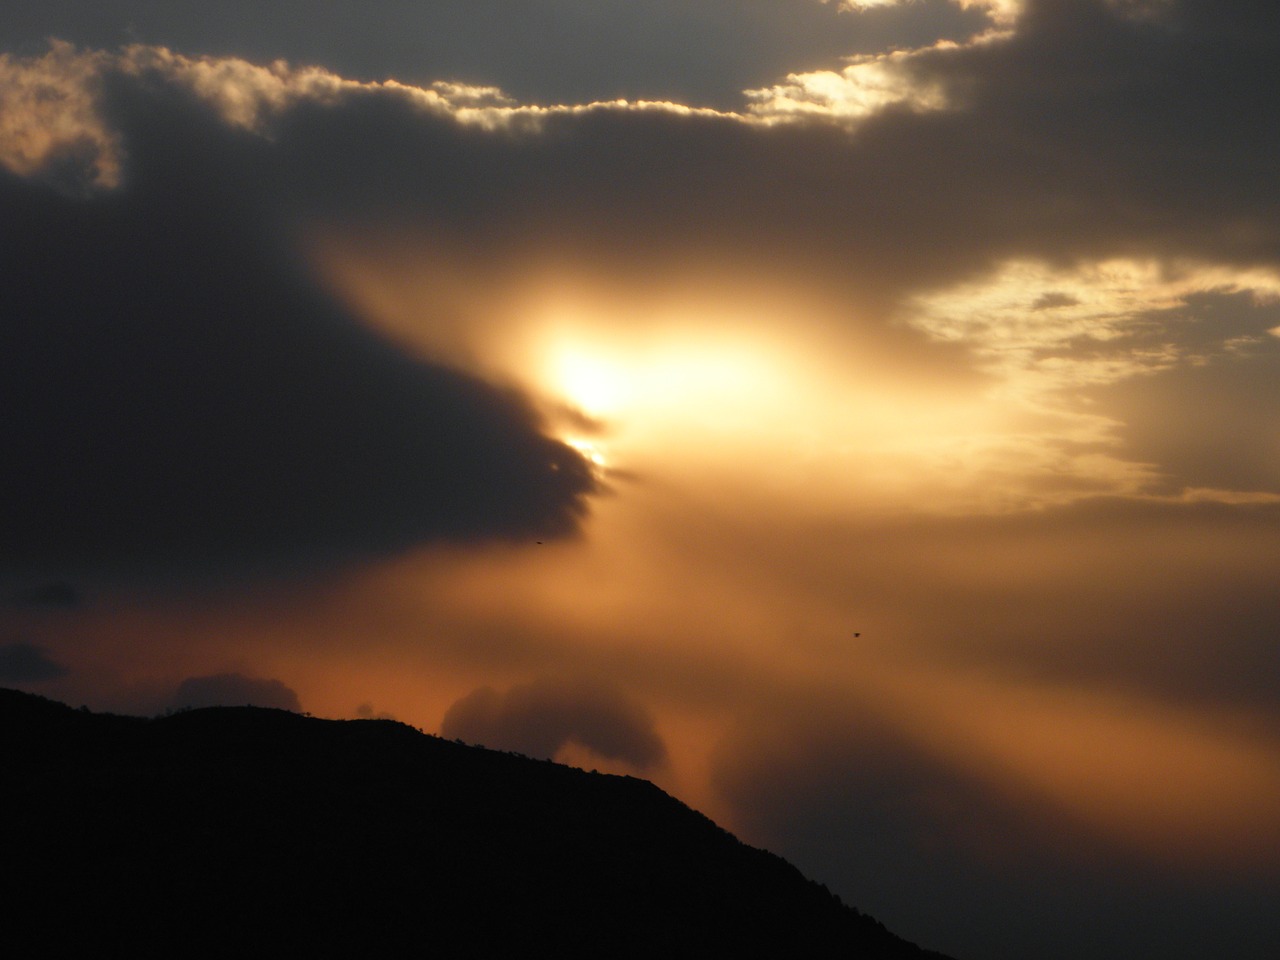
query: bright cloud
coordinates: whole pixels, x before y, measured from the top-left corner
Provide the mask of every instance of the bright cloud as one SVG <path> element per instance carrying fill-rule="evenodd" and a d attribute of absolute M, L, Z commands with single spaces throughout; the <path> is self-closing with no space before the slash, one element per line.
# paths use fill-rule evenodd
<path fill-rule="evenodd" d="M 1227 333 L 1215 343 L 1185 342 L 1184 326 L 1197 318 L 1173 315 L 1198 293 L 1246 294 L 1256 306 L 1280 304 L 1280 272 L 1195 264 L 1168 264 L 1157 261 L 1111 260 L 1063 270 L 1036 261 L 1012 261 L 1001 265 L 991 277 L 914 298 L 907 308 L 908 322 L 939 339 L 966 344 L 981 357 L 985 368 L 1008 377 L 1035 377 L 1042 389 L 1061 389 L 1108 382 L 1166 369 L 1179 362 L 1208 362 L 1212 357 L 1246 349 L 1256 338 L 1239 338 Z"/>
<path fill-rule="evenodd" d="M 985 11 L 995 23 L 1003 25 L 1013 23 L 1025 5 L 1025 0 L 953 0 L 964 9 L 975 8 Z M 918 0 L 840 0 L 841 7 L 855 12 L 918 2 Z"/>
<path fill-rule="evenodd" d="M 73 177 L 91 170 L 90 179 L 99 186 L 110 187 L 119 182 L 120 164 L 115 136 L 98 115 L 94 94 L 96 80 L 111 57 L 102 53 L 80 54 L 67 43 L 54 41 L 45 56 L 25 60 L 0 52 L 0 163 L 18 175 L 29 176 L 57 164 L 70 163 L 79 168 L 69 171 Z"/>
<path fill-rule="evenodd" d="M 902 51 L 856 58 L 840 71 L 820 71 L 789 75 L 784 82 L 767 88 L 746 91 L 750 113 L 772 119 L 801 116 L 830 117 L 845 120 L 866 117 L 892 106 L 902 106 L 917 111 L 940 110 L 948 104 L 946 92 L 936 81 L 916 77 L 911 70 L 912 52 Z"/>

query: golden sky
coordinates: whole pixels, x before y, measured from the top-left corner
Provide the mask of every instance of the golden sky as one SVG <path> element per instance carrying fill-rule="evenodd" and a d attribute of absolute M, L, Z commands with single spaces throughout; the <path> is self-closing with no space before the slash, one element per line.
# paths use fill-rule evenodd
<path fill-rule="evenodd" d="M 1270 896 L 1280 875 L 1280 604 L 1280 225 L 1274 176 L 1272 5 L 1244 0 L 1026 0 L 1022 2 L 715 0 L 704 7 L 544 1 L 562 27 L 540 52 L 518 42 L 529 23 L 449 2 L 422 14 L 388 1 L 381 29 L 354 30 L 342 11 L 293 33 L 265 16 L 251 32 L 176 4 L 168 14 L 53 2 L 42 14 L 0 13 L 13 42 L 0 62 L 0 265 L 12 295 L 3 309 L 7 461 L 0 555 L 0 682 L 100 709 L 154 714 L 190 696 L 297 707 L 329 717 L 390 715 L 433 733 L 648 778 L 754 843 L 776 850 L 908 939 L 963 957 L 1273 957 L 1280 940 Z M 710 55 L 676 38 L 724 38 Z"/>

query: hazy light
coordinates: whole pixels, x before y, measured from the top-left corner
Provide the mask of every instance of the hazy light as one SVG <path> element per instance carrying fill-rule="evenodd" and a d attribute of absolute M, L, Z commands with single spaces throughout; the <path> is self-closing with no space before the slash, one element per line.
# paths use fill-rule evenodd
<path fill-rule="evenodd" d="M 631 285 L 563 267 L 535 267 L 501 279 L 490 275 L 491 267 L 428 240 L 404 239 L 391 249 L 329 236 L 315 248 L 328 279 L 360 313 L 431 358 L 470 366 L 483 376 L 514 381 L 544 402 L 551 429 L 615 478 L 644 476 L 687 485 L 710 483 L 762 501 L 772 499 L 812 515 L 887 512 L 962 514 L 1034 509 L 1097 495 L 1147 496 L 1163 482 L 1157 466 L 1125 456 L 1125 411 L 1096 404 L 1084 390 L 1257 348 L 1253 340 L 1216 344 L 1178 336 L 1200 293 L 1246 295 L 1259 308 L 1280 299 L 1280 276 L 1266 270 L 1118 258 L 1066 267 L 1029 260 L 1009 260 L 981 278 L 918 296 L 904 305 L 899 320 L 933 342 L 954 345 L 954 380 L 926 376 L 924 353 L 885 354 L 883 321 L 850 317 L 846 304 L 763 277 L 727 277 L 710 266 Z"/>
<path fill-rule="evenodd" d="M 1105 446 L 1114 423 L 1105 416 L 1044 408 L 1039 390 L 1026 390 L 1014 380 L 996 378 L 978 387 L 922 391 L 856 351 L 837 355 L 770 331 L 788 326 L 769 313 L 716 316 L 692 307 L 669 306 L 658 317 L 633 320 L 609 303 L 585 303 L 535 311 L 529 334 L 533 388 L 602 427 L 585 447 L 580 423 L 568 419 L 560 435 L 596 460 L 623 471 L 731 485 L 737 493 L 779 497 L 810 511 L 898 510 L 934 512 L 999 511 L 1079 495 L 1081 486 L 1047 490 L 1045 479 L 1066 474 L 1087 477 L 1095 488 L 1134 489 L 1147 474 L 1098 449 L 1059 450 L 1062 444 Z"/>

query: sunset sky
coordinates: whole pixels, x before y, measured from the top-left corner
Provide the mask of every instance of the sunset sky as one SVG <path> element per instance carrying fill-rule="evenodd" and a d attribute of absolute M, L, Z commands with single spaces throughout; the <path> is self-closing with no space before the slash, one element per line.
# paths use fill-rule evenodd
<path fill-rule="evenodd" d="M 1280 130 L 1280 7 L 1270 0 L 298 0 L 45 0 L 0 6 L 0 450 L 0 683 L 99 710 L 149 714 L 187 705 L 256 702 L 332 717 L 391 716 L 433 733 L 651 779 L 750 842 L 776 851 L 902 936 L 966 960 L 1270 959 L 1280 955 Z"/>

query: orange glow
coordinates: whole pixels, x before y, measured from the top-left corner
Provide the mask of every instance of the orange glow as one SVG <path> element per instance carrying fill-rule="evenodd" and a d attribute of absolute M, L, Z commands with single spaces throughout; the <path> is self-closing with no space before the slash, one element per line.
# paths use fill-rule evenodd
<path fill-rule="evenodd" d="M 762 281 L 736 289 L 708 277 L 629 285 L 551 270 L 506 274 L 423 244 L 380 259 L 335 243 L 318 261 L 335 287 L 364 316 L 420 352 L 523 387 L 545 410 L 549 429 L 592 461 L 614 491 L 595 500 L 582 539 L 527 547 L 426 550 L 369 573 L 306 613 L 298 636 L 359 631 L 414 663 L 394 677 L 308 650 L 305 666 L 280 664 L 307 703 L 328 711 L 376 697 L 351 685 L 386 691 L 375 705 L 432 730 L 450 704 L 482 683 L 502 686 L 573 668 L 612 677 L 653 711 L 672 758 L 656 780 L 732 825 L 732 813 L 708 780 L 709 759 L 734 718 L 766 704 L 793 704 L 815 689 L 878 714 L 928 754 L 1000 795 L 1030 796 L 1079 834 L 1152 861 L 1201 868 L 1273 864 L 1280 833 L 1280 749 L 1214 714 L 1139 694 L 1005 677 L 993 672 L 921 666 L 949 644 L 951 605 L 982 611 L 955 657 L 1034 645 L 1022 632 L 1066 617 L 1104 636 L 1105 607 L 1120 583 L 1172 601 L 1172 577 L 1193 583 L 1207 565 L 1243 573 L 1263 542 L 1151 524 L 1120 538 L 1108 525 L 975 536 L 977 517 L 1026 516 L 1101 494 L 1152 501 L 1153 467 L 1127 458 L 1117 439 L 1125 411 L 1087 403 L 1071 390 L 1148 374 L 1173 360 L 1159 353 L 1106 352 L 1145 311 L 1170 308 L 1204 282 L 1271 296 L 1275 278 L 1195 269 L 1169 279 L 1149 264 L 1115 261 L 1067 271 L 1030 263 L 1005 263 L 991 278 L 917 299 L 901 320 L 915 332 L 891 349 L 875 324 L 848 317 L 839 304 Z M 924 356 L 940 342 L 957 346 L 947 362 L 967 375 L 938 379 Z M 925 518 L 968 524 L 958 535 L 909 526 Z M 562 759 L 606 769 L 582 748 L 567 748 Z M 1082 337 L 1091 346 L 1077 358 L 1066 349 Z M 1206 491 L 1202 499 L 1231 501 L 1231 491 Z M 1038 603 L 1033 622 L 1019 603 Z"/>
<path fill-rule="evenodd" d="M 951 513 L 994 513 L 1047 506 L 1101 493 L 1132 495 L 1156 481 L 1150 466 L 1126 460 L 1117 448 L 1118 416 L 1061 395 L 1066 386 L 1119 379 L 1152 368 L 1133 361 L 1031 362 L 1035 350 L 1055 349 L 1085 331 L 1112 337 L 1133 310 L 1171 303 L 1200 281 L 1224 281 L 1228 274 L 1200 269 L 1145 296 L 1138 288 L 1153 268 L 1119 262 L 1068 274 L 1029 264 L 1011 264 L 989 281 L 918 299 L 903 319 L 919 333 L 921 357 L 928 341 L 962 344 L 977 375 L 947 382 L 908 355 L 890 359 L 883 328 L 851 321 L 841 304 L 764 277 L 731 288 L 722 277 L 690 268 L 675 277 L 630 287 L 562 270 L 528 270 L 491 277 L 490 268 L 425 241 L 402 238 L 400 245 L 351 247 L 349 240 L 327 238 L 314 246 L 318 264 L 336 291 L 368 319 L 429 357 L 477 369 L 482 375 L 518 383 L 545 400 L 553 422 L 565 408 L 578 414 L 552 426 L 563 439 L 586 443 L 613 471 L 671 478 L 731 476 L 733 484 L 792 499 L 803 489 L 799 509 Z M 1013 314 L 1046 295 L 1065 305 L 1012 324 Z M 1236 284 L 1261 284 L 1267 276 L 1236 276 Z M 583 416 L 602 429 L 584 437 Z"/>
<path fill-rule="evenodd" d="M 1270 866 L 1280 845 L 1280 751 L 1223 718 L 1173 708 L 1139 698 L 1063 686 L 1039 685 L 977 674 L 897 669 L 883 664 L 872 673 L 882 692 L 897 702 L 890 709 L 925 742 L 995 783 L 1022 784 L 1110 839 L 1160 861 L 1213 868 L 1240 865 Z"/>
<path fill-rule="evenodd" d="M 604 424 L 604 435 L 591 439 L 591 451 L 607 458 L 610 465 L 650 476 L 733 476 L 732 483 L 768 496 L 804 496 L 793 508 L 818 510 L 996 511 L 1037 502 L 1026 482 L 1071 466 L 1115 485 L 1132 486 L 1143 474 L 1102 454 L 1080 453 L 1066 461 L 1053 450 L 1056 432 L 1087 433 L 1088 424 L 1049 422 L 1052 433 L 1044 439 L 1027 429 L 1025 412 L 1001 390 L 923 393 L 895 381 L 858 356 L 833 358 L 765 333 L 769 313 L 718 319 L 677 307 L 644 328 L 619 333 L 606 306 L 592 315 L 580 308 L 572 325 L 553 312 L 542 325 L 542 345 L 531 349 L 536 389 Z"/>

